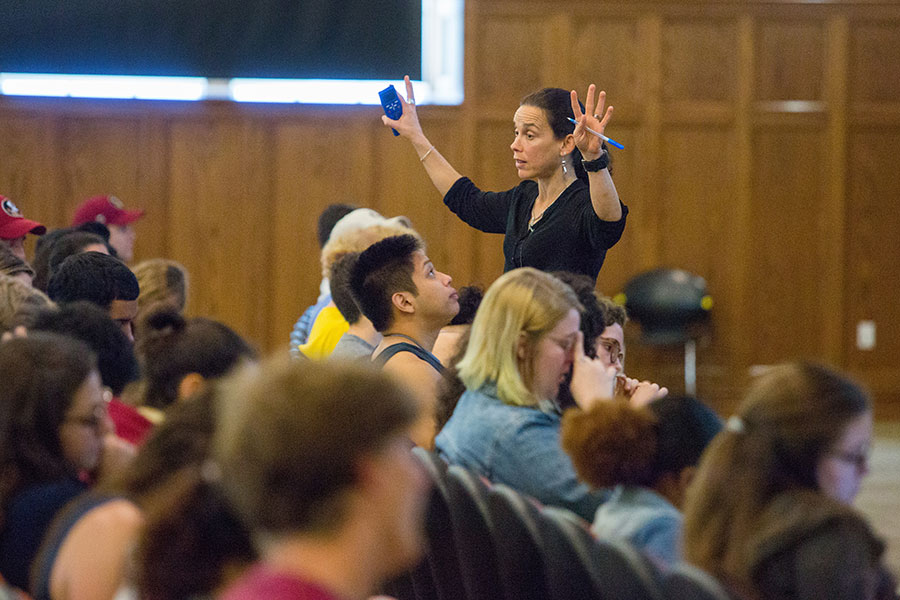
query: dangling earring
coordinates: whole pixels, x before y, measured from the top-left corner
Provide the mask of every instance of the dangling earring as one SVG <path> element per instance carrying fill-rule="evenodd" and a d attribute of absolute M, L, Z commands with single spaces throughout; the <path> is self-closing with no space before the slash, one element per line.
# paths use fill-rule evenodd
<path fill-rule="evenodd" d="M 562 159 L 562 169 L 564 174 L 567 174 L 568 170 L 567 171 L 566 160 L 564 159 Z"/>

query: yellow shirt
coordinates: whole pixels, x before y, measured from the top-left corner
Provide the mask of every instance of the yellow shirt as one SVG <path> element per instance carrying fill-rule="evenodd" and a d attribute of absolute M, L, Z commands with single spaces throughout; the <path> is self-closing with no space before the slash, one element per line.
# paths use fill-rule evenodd
<path fill-rule="evenodd" d="M 329 356 L 342 336 L 349 329 L 349 325 L 335 305 L 330 304 L 319 312 L 313 324 L 307 342 L 297 348 L 308 358 L 315 360 L 323 360 Z"/>

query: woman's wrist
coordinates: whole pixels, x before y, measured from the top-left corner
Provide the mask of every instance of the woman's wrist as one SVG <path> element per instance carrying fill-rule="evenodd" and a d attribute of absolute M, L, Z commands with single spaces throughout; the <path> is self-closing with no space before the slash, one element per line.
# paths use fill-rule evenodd
<path fill-rule="evenodd" d="M 589 173 L 597 173 L 607 168 L 609 164 L 609 155 L 607 151 L 603 150 L 596 159 L 586 159 L 582 160 L 582 167 Z"/>

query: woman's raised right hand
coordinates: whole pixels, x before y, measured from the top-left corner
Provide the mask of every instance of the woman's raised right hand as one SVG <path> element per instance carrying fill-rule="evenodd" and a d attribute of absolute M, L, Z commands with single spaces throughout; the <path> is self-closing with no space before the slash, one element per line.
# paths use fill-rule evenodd
<path fill-rule="evenodd" d="M 400 118 L 396 120 L 390 118 L 385 115 L 382 116 L 382 122 L 388 127 L 395 129 L 400 135 L 400 136 L 415 142 L 417 137 L 425 138 L 417 115 L 414 92 L 412 84 L 408 75 L 404 77 L 406 89 L 406 99 L 404 100 L 401 95 L 402 113 Z"/>

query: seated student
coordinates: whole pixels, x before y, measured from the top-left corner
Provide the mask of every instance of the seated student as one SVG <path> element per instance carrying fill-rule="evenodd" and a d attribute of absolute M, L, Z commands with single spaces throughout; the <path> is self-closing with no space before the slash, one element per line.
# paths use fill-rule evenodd
<path fill-rule="evenodd" d="M 446 366 L 450 365 L 459 348 L 460 343 L 469 329 L 473 320 L 478 307 L 483 297 L 483 290 L 477 286 L 463 286 L 458 292 L 459 311 L 448 324 L 442 328 L 435 343 L 433 354 Z"/>
<path fill-rule="evenodd" d="M 424 551 L 424 520 L 429 482 L 410 450 L 407 434 L 417 417 L 418 404 L 389 377 L 360 364 L 280 360 L 247 373 L 226 391 L 214 442 L 214 456 L 222 474 L 220 487 L 257 542 L 262 560 L 221 596 L 225 600 L 275 599 L 282 600 L 365 599 L 386 581 L 412 567 Z"/>
<path fill-rule="evenodd" d="M 108 405 L 108 411 L 118 437 L 132 444 L 139 444 L 152 427 L 152 423 L 137 412 L 133 407 L 121 402 L 120 397 L 128 384 L 137 380 L 140 375 L 132 344 L 122 330 L 100 307 L 86 301 L 78 301 L 66 304 L 55 310 L 43 310 L 37 315 L 30 329 L 57 333 L 77 339 L 85 343 L 95 353 L 102 382 L 113 393 Z"/>
<path fill-rule="evenodd" d="M 668 567 L 681 561 L 682 508 L 685 492 L 692 479 L 703 450 L 721 428 L 721 422 L 710 408 L 693 398 L 664 397 L 640 408 L 624 401 L 599 402 L 586 411 L 575 409 L 565 411 L 562 423 L 562 446 L 571 458 L 579 477 L 596 489 L 616 487 L 608 499 L 599 507 L 593 519 L 592 531 L 599 537 L 624 539 Z"/>
<path fill-rule="evenodd" d="M 142 323 L 142 317 L 150 312 L 159 304 L 167 304 L 175 308 L 179 313 L 183 313 L 187 302 L 188 276 L 186 268 L 176 261 L 160 258 L 156 258 L 143 261 L 134 266 L 132 270 L 138 281 L 140 289 L 138 300 L 138 314 L 134 323 Z"/>
<path fill-rule="evenodd" d="M 444 366 L 430 353 L 440 330 L 459 312 L 458 296 L 449 276 L 436 270 L 424 251 L 421 241 L 411 234 L 382 239 L 361 253 L 351 274 L 351 289 L 362 311 L 383 336 L 373 355 L 374 362 L 403 381 L 413 392 L 420 403 L 420 420 L 414 430 L 413 442 L 430 449 L 433 443 L 438 392 Z"/>
<path fill-rule="evenodd" d="M 164 411 L 172 405 L 199 392 L 212 381 L 225 375 L 245 361 L 256 359 L 256 351 L 240 336 L 230 328 L 217 321 L 200 317 L 185 319 L 174 307 L 162 306 L 148 316 L 141 328 L 144 333 L 138 342 L 136 350 L 143 368 L 142 391 L 138 411 L 156 424 L 162 421 Z"/>
<path fill-rule="evenodd" d="M 376 346 L 381 340 L 381 334 L 377 332 L 369 319 L 363 315 L 350 290 L 350 275 L 359 255 L 358 253 L 349 253 L 336 260 L 331 267 L 329 278 L 333 302 L 349 324 L 349 328 L 340 339 L 331 354 L 329 358 L 350 360 L 363 359 L 369 360 Z"/>
<path fill-rule="evenodd" d="M 331 301 L 330 284 L 324 275 L 319 287 L 319 295 L 315 303 L 307 308 L 302 314 L 293 327 L 290 336 L 290 348 L 293 356 L 300 351 L 296 349 L 308 340 L 311 328 L 319 311 Z M 323 248 L 326 243 L 335 224 L 348 214 L 354 211 L 357 207 L 348 204 L 337 203 L 327 206 L 320 214 L 317 221 L 317 231 L 319 247 Z"/>
<path fill-rule="evenodd" d="M 91 302 L 106 310 L 111 319 L 118 324 L 129 340 L 133 341 L 133 321 L 137 313 L 138 283 L 134 275 L 122 261 L 102 253 L 90 251 L 70 256 L 63 261 L 52 275 L 48 284 L 48 297 L 60 304 L 81 300 Z"/>
<path fill-rule="evenodd" d="M 868 458 L 872 440 L 873 416 L 868 396 L 858 385 L 826 367 L 805 363 L 790 363 L 771 368 L 753 382 L 739 408 L 705 453 L 685 502 L 685 560 L 715 576 L 739 596 L 775 600 L 815 599 L 844 600 L 867 600 L 896 597 L 893 583 L 881 564 L 885 544 L 877 539 L 864 518 L 850 507 L 868 470 Z"/>
<path fill-rule="evenodd" d="M 611 398 L 615 371 L 583 355 L 578 300 L 571 288 L 552 275 L 529 267 L 506 272 L 489 287 L 476 314 L 465 355 L 457 365 L 458 374 L 466 389 L 449 420 L 436 438 L 435 445 L 440 454 L 451 463 L 458 464 L 496 482 L 508 485 L 547 504 L 565 507 L 587 519 L 592 518 L 603 497 L 578 480 L 570 459 L 559 445 L 561 416 L 555 404 L 559 388 L 573 364 L 572 395 L 581 405 L 588 406 L 598 398 Z M 596 374 L 596 379 L 586 387 L 581 381 L 585 374 Z"/>
<path fill-rule="evenodd" d="M 627 321 L 627 313 L 625 307 L 618 304 L 609 298 L 601 296 L 598 299 L 607 316 L 605 328 L 596 339 L 598 354 L 608 364 L 616 367 L 619 374 L 617 386 L 617 395 L 633 398 L 638 390 L 642 390 L 639 396 L 650 397 L 645 393 L 647 388 L 652 388 L 653 392 L 658 392 L 654 397 L 658 398 L 664 396 L 668 393 L 667 389 L 651 382 L 628 377 L 625 373 L 625 365 L 626 349 L 624 337 L 624 327 Z"/>
<path fill-rule="evenodd" d="M 70 229 L 56 229 L 50 231 L 38 238 L 35 244 L 34 256 L 31 265 L 35 272 L 32 284 L 34 287 L 46 293 L 49 280 L 49 258 L 56 243 L 64 236 L 72 230 Z"/>
<path fill-rule="evenodd" d="M 188 598 L 209 595 L 256 558 L 249 535 L 217 491 L 210 477 L 204 475 L 217 416 L 218 403 L 213 385 L 189 401 L 173 407 L 166 422 L 154 431 L 129 468 L 118 480 L 93 493 L 84 495 L 63 510 L 46 539 L 33 571 L 32 586 L 36 600 L 111 600 L 120 589 L 133 589 L 142 598 Z"/>
<path fill-rule="evenodd" d="M 598 295 L 590 278 L 583 275 L 565 272 L 554 272 L 553 274 L 571 287 L 576 294 L 582 307 L 580 311 L 581 319 L 580 329 L 584 338 L 584 353 L 591 358 L 597 357 L 607 366 L 615 367 L 618 373 L 616 395 L 630 399 L 633 403 L 642 404 L 664 397 L 668 393 L 668 389 L 647 381 L 640 381 L 627 377 L 624 373 L 624 336 L 623 327 L 626 321 L 625 309 L 608 298 Z M 565 382 L 561 387 L 557 401 L 558 406 L 562 409 L 577 406 Z"/>
<path fill-rule="evenodd" d="M 53 273 L 64 260 L 70 256 L 83 252 L 97 252 L 113 256 L 106 241 L 99 234 L 77 230 L 73 230 L 60 237 L 54 242 L 48 258 L 48 267 L 51 278 Z"/>
<path fill-rule="evenodd" d="M 396 219 L 388 220 L 367 209 L 361 209 L 348 215 L 335 226 L 331 236 L 322 251 L 321 259 L 324 279 L 328 277 L 333 263 L 341 257 L 349 253 L 360 253 L 376 242 L 388 237 L 407 234 L 419 237 L 417 233 Z M 299 347 L 300 352 L 308 358 L 316 360 L 327 358 L 341 337 L 348 330 L 348 324 L 337 308 L 332 298 L 320 311 L 312 325 L 307 342 Z M 363 226 L 342 227 L 346 220 L 352 219 L 363 210 L 376 214 L 378 220 Z"/>
<path fill-rule="evenodd" d="M 19 326 L 30 327 L 40 311 L 47 308 L 55 307 L 54 303 L 42 292 L 24 283 L 18 279 L 5 275 L 0 275 L 0 333 L 12 331 Z"/>
<path fill-rule="evenodd" d="M 0 372 L 4 375 L 0 389 L 0 495 L 0 573 L 12 585 L 25 589 L 28 582 L 29 570 L 45 532 L 59 509 L 88 488 L 101 477 L 111 476 L 127 462 L 128 456 L 105 444 L 105 438 L 112 428 L 106 412 L 106 400 L 93 354 L 83 343 L 51 333 L 29 332 L 28 337 L 16 338 L 0 343 Z"/>
<path fill-rule="evenodd" d="M 7 197 L 0 195 L 0 245 L 5 246 L 21 259 L 26 260 L 24 241 L 27 234 L 32 233 L 41 237 L 46 231 L 46 227 L 40 223 L 24 218 L 16 205 Z"/>
<path fill-rule="evenodd" d="M 117 256 L 124 262 L 128 263 L 132 261 L 135 238 L 135 234 L 132 224 L 144 216 L 144 210 L 127 210 L 122 203 L 116 196 L 108 195 L 102 195 L 85 199 L 76 210 L 73 216 L 72 226 L 76 227 L 91 222 L 98 222 L 106 226 L 109 231 L 109 243 L 116 251 Z"/>
<path fill-rule="evenodd" d="M 32 286 L 33 280 L 35 273 L 31 266 L 24 260 L 18 256 L 6 245 L 0 244 L 0 274 L 12 277 L 17 279 L 29 286 Z"/>

